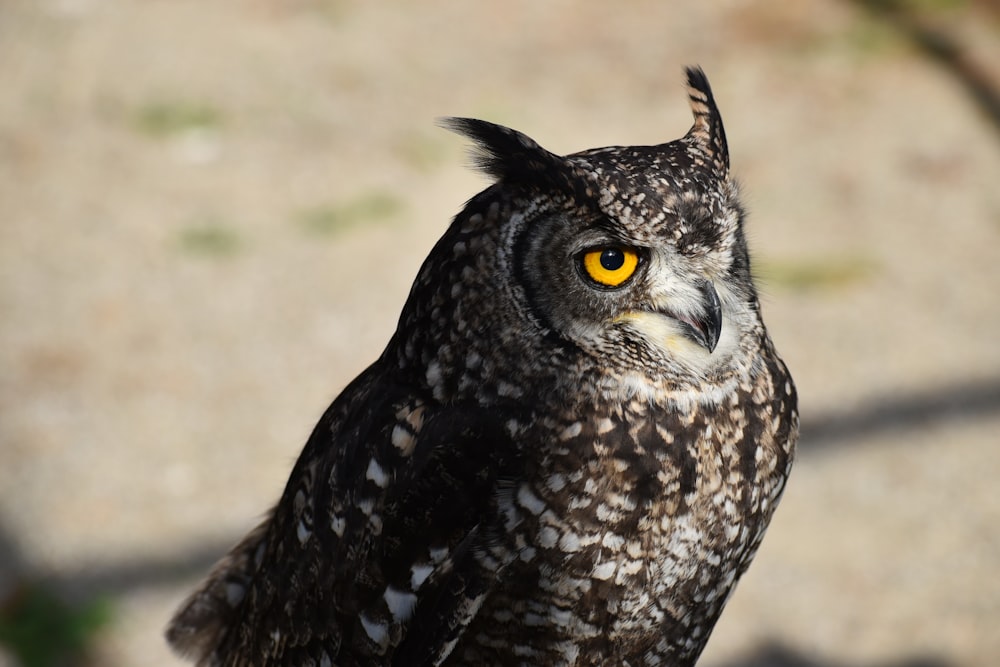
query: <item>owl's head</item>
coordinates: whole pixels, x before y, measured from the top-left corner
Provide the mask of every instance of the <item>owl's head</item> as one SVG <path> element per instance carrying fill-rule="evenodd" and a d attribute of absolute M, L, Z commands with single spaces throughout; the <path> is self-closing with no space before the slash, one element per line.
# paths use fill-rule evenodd
<path fill-rule="evenodd" d="M 474 281 L 481 285 L 441 285 L 455 293 L 473 293 L 480 299 L 504 300 L 503 309 L 485 307 L 493 320 L 480 326 L 518 327 L 525 338 L 540 337 L 556 348 L 570 349 L 621 379 L 640 376 L 692 381 L 729 375 L 762 331 L 742 227 L 743 214 L 734 181 L 729 177 L 729 157 L 722 121 L 706 77 L 700 69 L 687 69 L 688 92 L 694 117 L 692 129 L 680 139 L 655 146 L 607 147 L 561 156 L 548 151 L 520 132 L 479 120 L 450 118 L 445 125 L 475 140 L 477 165 L 497 180 L 494 185 L 472 200 L 438 248 L 450 257 L 448 265 L 425 265 L 424 279 L 451 274 L 453 282 Z M 477 234 L 491 234 L 490 260 L 471 271 L 451 263 L 459 247 L 464 253 Z M 458 303 L 465 327 L 473 305 Z"/>

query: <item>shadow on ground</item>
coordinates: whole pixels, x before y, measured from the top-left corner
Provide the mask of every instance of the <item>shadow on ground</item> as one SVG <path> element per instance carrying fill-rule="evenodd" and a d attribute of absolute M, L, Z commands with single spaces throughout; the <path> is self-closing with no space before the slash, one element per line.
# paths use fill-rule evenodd
<path fill-rule="evenodd" d="M 964 47 L 960 39 L 949 33 L 927 17 L 921 16 L 918 3 L 901 0 L 852 0 L 854 4 L 892 25 L 932 61 L 944 68 L 965 90 L 996 131 L 996 136 L 1000 138 L 1000 92 L 988 73 Z M 1000 2 L 982 2 L 983 9 L 990 10 L 994 17 L 1000 14 Z"/>
<path fill-rule="evenodd" d="M 950 667 L 951 663 L 935 657 L 914 657 L 878 663 L 853 663 L 835 662 L 812 656 L 808 656 L 794 649 L 778 644 L 766 644 L 747 657 L 720 664 L 718 667 Z"/>
<path fill-rule="evenodd" d="M 848 411 L 823 414 L 811 419 L 807 417 L 802 421 L 799 456 L 807 456 L 819 449 L 849 446 L 866 438 L 891 432 L 925 428 L 935 424 L 983 418 L 1000 413 L 1000 378 L 941 387 L 931 391 L 914 392 L 908 395 L 874 398 L 867 407 Z"/>

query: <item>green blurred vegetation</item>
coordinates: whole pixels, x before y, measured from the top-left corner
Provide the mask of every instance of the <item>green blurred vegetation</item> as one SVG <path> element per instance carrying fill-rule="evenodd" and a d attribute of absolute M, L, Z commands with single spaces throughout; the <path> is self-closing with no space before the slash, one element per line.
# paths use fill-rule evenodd
<path fill-rule="evenodd" d="M 0 646 L 16 660 L 21 667 L 68 667 L 90 664 L 91 648 L 100 631 L 111 623 L 112 617 L 111 603 L 106 599 L 98 598 L 78 603 L 70 603 L 58 595 L 45 583 L 34 582 L 23 584 L 0 605 Z"/>
<path fill-rule="evenodd" d="M 757 279 L 766 286 L 774 286 L 796 291 L 828 290 L 848 287 L 865 281 L 873 277 L 879 267 L 871 258 L 856 256 L 838 257 L 819 258 L 808 260 L 773 260 L 763 259 L 756 262 L 755 274 Z"/>
<path fill-rule="evenodd" d="M 395 153 L 409 166 L 421 172 L 427 172 L 442 164 L 449 158 L 449 145 L 443 132 L 439 132 L 433 135 L 425 132 L 414 132 L 408 134 L 397 141 L 394 146 Z"/>
<path fill-rule="evenodd" d="M 404 203 L 398 196 L 388 191 L 375 190 L 356 197 L 341 204 L 321 205 L 301 211 L 296 216 L 297 222 L 308 232 L 319 235 L 332 235 L 341 233 L 362 224 L 372 222 L 385 222 L 397 216 L 404 208 Z"/>
<path fill-rule="evenodd" d="M 223 123 L 223 114 L 217 108 L 201 102 L 179 101 L 156 101 L 142 106 L 134 114 L 134 125 L 140 133 L 157 138 L 164 138 L 191 131 L 219 129 Z"/>
<path fill-rule="evenodd" d="M 242 242 L 235 228 L 219 220 L 209 220 L 184 227 L 179 233 L 178 242 L 181 249 L 186 252 L 198 255 L 220 257 L 233 255 L 241 248 Z"/>

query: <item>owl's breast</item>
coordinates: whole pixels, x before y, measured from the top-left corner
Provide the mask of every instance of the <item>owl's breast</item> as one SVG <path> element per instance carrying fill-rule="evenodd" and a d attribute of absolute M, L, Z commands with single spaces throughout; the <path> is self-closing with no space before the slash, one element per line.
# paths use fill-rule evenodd
<path fill-rule="evenodd" d="M 522 651 L 561 646 L 590 647 L 606 656 L 696 654 L 704 643 L 732 587 L 750 561 L 771 516 L 787 472 L 787 455 L 780 440 L 781 426 L 770 423 L 769 413 L 754 405 L 752 395 L 744 394 L 709 408 L 693 403 L 688 409 L 658 408 L 643 400 L 540 425 L 546 433 L 533 433 L 525 440 L 548 443 L 527 456 L 526 474 L 503 500 L 508 523 L 519 551 L 500 592 L 489 600 L 481 615 L 487 621 L 479 631 L 482 642 L 495 635 L 535 637 Z M 530 631 L 509 634 L 512 623 Z"/>

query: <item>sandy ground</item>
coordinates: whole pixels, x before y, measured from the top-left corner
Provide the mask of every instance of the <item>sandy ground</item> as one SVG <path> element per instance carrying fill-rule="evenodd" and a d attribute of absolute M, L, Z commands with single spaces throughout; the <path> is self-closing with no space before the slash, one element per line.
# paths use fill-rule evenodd
<path fill-rule="evenodd" d="M 804 427 L 798 468 L 758 558 L 729 605 L 701 662 L 708 667 L 992 666 L 1000 653 L 1000 137 L 955 75 L 876 19 L 847 2 L 548 2 L 421 3 L 282 0 L 4 0 L 0 8 L 0 596 L 21 580 L 42 577 L 73 596 L 110 595 L 116 619 L 99 638 L 98 664 L 175 666 L 159 635 L 171 611 L 210 564 L 273 503 L 308 432 L 327 403 L 385 344 L 418 264 L 451 217 L 485 182 L 465 168 L 462 142 L 432 125 L 438 115 L 474 115 L 518 127 L 558 153 L 607 144 L 654 143 L 679 137 L 689 126 L 680 68 L 698 62 L 708 71 L 724 113 L 733 161 L 751 208 L 750 236 L 764 283 L 766 320 L 800 387 Z M 994 81 L 1000 81 L 1000 25 L 979 3 L 934 15 Z"/>

